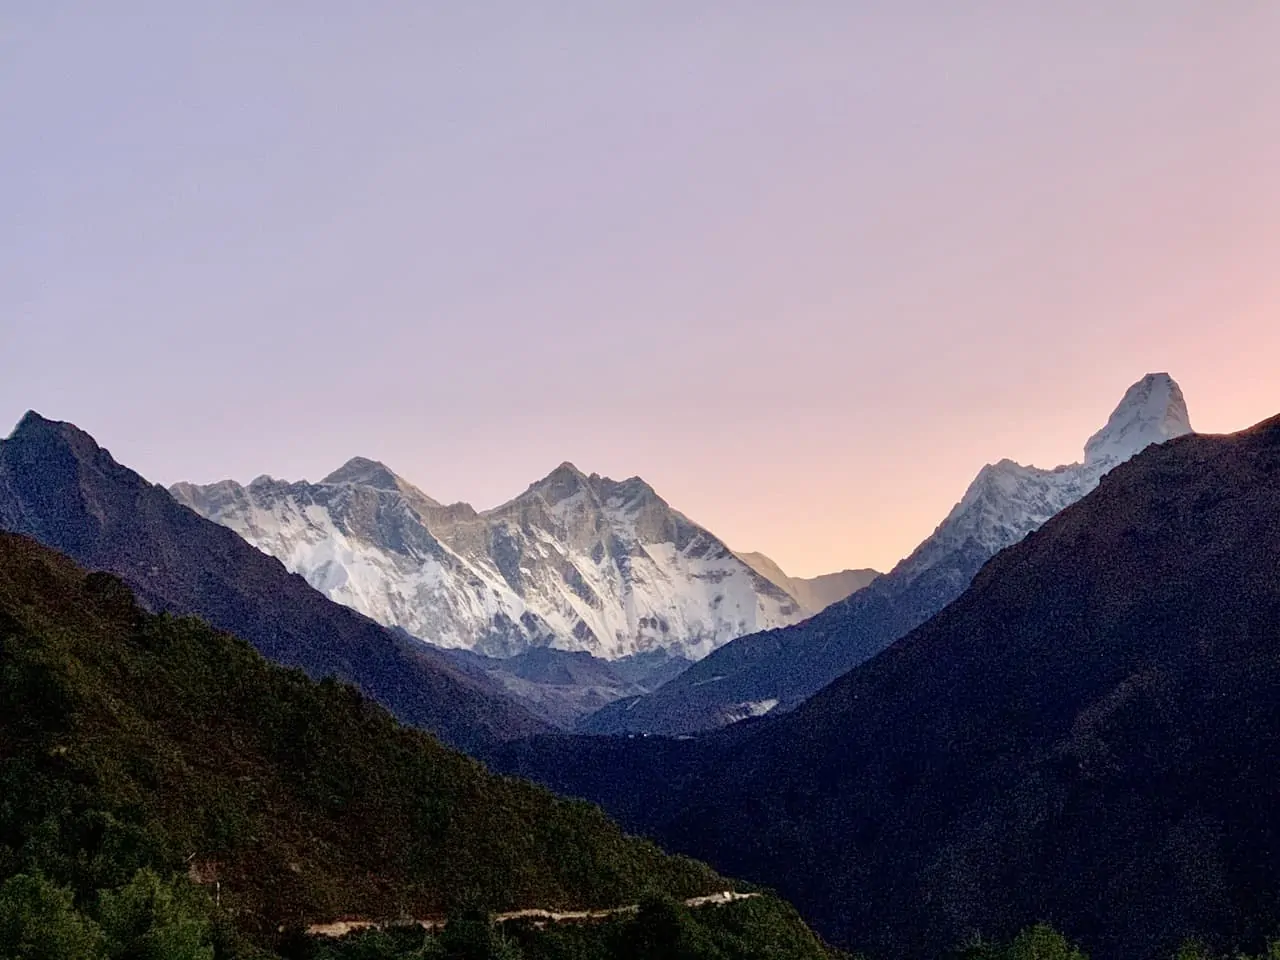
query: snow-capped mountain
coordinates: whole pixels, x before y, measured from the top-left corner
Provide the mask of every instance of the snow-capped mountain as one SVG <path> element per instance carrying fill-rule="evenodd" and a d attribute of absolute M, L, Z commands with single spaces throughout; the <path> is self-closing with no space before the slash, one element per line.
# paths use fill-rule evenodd
<path fill-rule="evenodd" d="M 954 563 L 956 557 L 989 557 L 1040 527 L 1044 522 L 1094 489 L 1104 474 L 1151 444 L 1192 432 L 1185 401 L 1179 386 L 1166 372 L 1147 375 L 1129 388 L 1104 427 L 1087 440 L 1083 461 L 1050 469 L 1022 465 L 1006 459 L 982 468 L 961 499 L 930 537 L 893 571 L 894 576 L 909 582 L 925 571 L 937 568 L 964 571 L 960 576 L 967 585 L 969 563 Z"/>
<path fill-rule="evenodd" d="M 583 729 L 603 733 L 642 732 L 681 734 L 717 727 L 766 710 L 788 710 L 930 618 L 962 593 L 983 565 L 1001 550 L 1023 539 L 1059 512 L 1091 492 L 1108 471 L 1151 445 L 1192 432 L 1183 393 L 1168 373 L 1149 374 L 1129 388 L 1104 427 L 1087 441 L 1083 461 L 1048 470 L 1004 460 L 982 468 L 963 496 L 930 537 L 888 573 L 805 622 L 780 630 L 742 637 L 724 646 L 651 694 L 610 704 L 585 720 Z"/>
<path fill-rule="evenodd" d="M 959 554 L 976 554 L 988 557 L 1020 540 L 1095 488 L 1104 474 L 1150 445 L 1193 432 L 1181 388 L 1166 372 L 1147 375 L 1129 388 L 1104 427 L 1086 442 L 1083 461 L 1051 469 L 1025 466 L 1006 459 L 982 468 L 962 498 L 934 532 L 893 573 L 908 581 Z"/>
<path fill-rule="evenodd" d="M 442 505 L 377 462 L 357 457 L 318 483 L 282 481 L 263 476 L 244 486 L 229 480 L 205 486 L 181 483 L 170 489 L 175 498 L 204 516 L 227 526 L 331 598 L 437 645 L 502 657 L 541 647 L 582 651 L 610 660 L 657 649 L 695 660 L 737 636 L 794 622 L 805 613 L 792 596 L 738 558 L 723 542 L 670 507 L 639 477 L 617 482 L 564 464 L 506 504 L 481 513 L 466 504 Z"/>

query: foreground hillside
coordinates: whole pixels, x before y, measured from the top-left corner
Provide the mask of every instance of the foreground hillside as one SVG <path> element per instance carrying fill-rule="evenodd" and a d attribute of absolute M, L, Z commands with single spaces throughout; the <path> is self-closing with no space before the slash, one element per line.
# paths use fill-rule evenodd
<path fill-rule="evenodd" d="M 1107 475 L 1097 490 L 988 563 L 963 597 L 927 623 L 790 714 L 686 742 L 557 738 L 506 753 L 501 763 L 594 798 L 667 845 L 779 890 L 827 937 L 877 956 L 939 956 L 973 933 L 1003 937 L 1038 919 L 1054 922 L 1096 959 L 1162 955 L 1187 936 L 1203 936 L 1222 949 L 1251 948 L 1280 928 L 1280 803 L 1280 575 L 1280 418 L 1231 437 L 1183 437 L 1151 448 Z"/>
<path fill-rule="evenodd" d="M 88 568 L 108 571 L 122 577 L 150 610 L 196 615 L 247 640 L 272 661 L 301 668 L 314 677 L 333 676 L 357 686 L 403 721 L 429 730 L 454 745 L 470 749 L 508 737 L 531 734 L 548 728 L 489 679 L 465 674 L 442 652 L 390 630 L 326 598 L 226 528 L 202 518 L 122 464 L 77 427 L 28 413 L 7 440 L 0 442 L 0 529 L 31 536 Z"/>
<path fill-rule="evenodd" d="M 1153 448 L 1105 478 L 1096 492 L 987 565 L 969 591 L 939 616 L 751 742 L 692 786 L 689 805 L 662 833 L 681 849 L 714 856 L 719 867 L 772 883 L 823 929 L 861 947 L 936 949 L 974 929 L 1003 934 L 1037 918 L 1053 920 L 1097 955 L 1113 957 L 1169 948 L 1183 935 L 1217 936 L 1227 947 L 1273 932 L 1280 923 L 1280 807 L 1273 802 L 1280 766 L 1280 419 L 1234 437 L 1186 438 Z"/>
<path fill-rule="evenodd" d="M 264 939 L 279 930 L 348 916 L 382 918 L 440 916 L 467 904 L 494 909 L 611 907 L 635 902 L 652 889 L 684 898 L 725 889 L 728 884 L 699 863 L 665 855 L 650 843 L 627 838 L 593 806 L 557 798 L 522 781 L 497 777 L 421 732 L 404 727 L 349 687 L 269 665 L 246 644 L 193 619 L 145 614 L 119 579 L 88 573 L 28 539 L 0 533 L 0 885 L 25 874 L 68 886 L 84 903 L 96 902 L 94 890 L 121 888 L 139 868 L 189 875 L 220 898 L 221 911 L 238 928 Z"/>

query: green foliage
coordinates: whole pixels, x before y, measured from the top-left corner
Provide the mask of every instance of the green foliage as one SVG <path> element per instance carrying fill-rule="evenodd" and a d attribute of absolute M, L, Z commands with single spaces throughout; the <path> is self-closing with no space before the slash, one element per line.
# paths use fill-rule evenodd
<path fill-rule="evenodd" d="M 230 960 L 251 955 L 241 950 L 236 936 L 228 931 L 215 933 L 210 921 L 209 900 L 180 879 L 166 881 L 150 870 L 141 870 L 120 889 L 100 891 L 89 906 L 77 905 L 73 892 L 37 875 L 17 874 L 0 885 L 0 960 Z"/>
<path fill-rule="evenodd" d="M 1174 960 L 1280 960 L 1280 939 L 1269 941 L 1259 953 L 1238 952 L 1233 954 L 1224 954 L 1214 950 L 1202 940 L 1192 939 L 1183 942 L 1174 955 Z"/>
<path fill-rule="evenodd" d="M 99 899 L 98 918 L 109 945 L 109 957 L 122 960 L 213 960 L 207 901 L 202 903 L 194 898 L 191 889 L 185 885 L 167 883 L 149 869 L 138 872 L 130 883 L 118 891 L 104 891 Z"/>
<path fill-rule="evenodd" d="M 72 891 L 55 885 L 42 877 L 20 874 L 9 878 L 0 888 L 0 960 L 97 960 L 101 955 L 101 933 L 97 926 L 76 911 Z"/>
<path fill-rule="evenodd" d="M 1050 925 L 1042 923 L 1024 929 L 1011 942 L 1004 944 L 977 936 L 963 944 L 957 953 L 960 960 L 1088 960 L 1088 956 Z"/>
<path fill-rule="evenodd" d="M 1216 956 L 1202 940 L 1186 940 L 1178 949 L 1174 956 L 1174 960 L 1217 960 Z"/>
<path fill-rule="evenodd" d="M 518 941 L 528 960 L 767 960 L 829 960 L 831 954 L 786 904 L 767 898 L 690 909 L 668 897 L 646 897 L 637 913 L 602 924 L 550 927 L 540 931 L 524 930 Z"/>
<path fill-rule="evenodd" d="M 492 925 L 484 914 L 469 911 L 450 921 L 442 933 L 424 935 L 417 930 L 372 931 L 319 945 L 308 960 L 831 960 L 832 956 L 788 906 L 767 898 L 691 909 L 667 897 L 646 897 L 637 912 L 597 921 L 553 923 L 542 926 L 526 921 Z"/>
<path fill-rule="evenodd" d="M 105 949 L 136 958 L 206 958 L 217 945 L 220 916 L 267 947 L 282 927 L 297 929 L 345 916 L 380 918 L 440 916 L 470 902 L 496 912 L 532 906 L 563 909 L 610 907 L 637 901 L 645 889 L 662 889 L 682 898 L 725 888 L 725 882 L 705 866 L 627 837 L 593 805 L 560 799 L 523 781 L 490 775 L 480 764 L 397 722 L 350 687 L 269 665 L 246 644 L 191 618 L 148 615 L 135 606 L 127 590 L 105 574 L 84 574 L 63 558 L 20 538 L 0 534 L 0 879 L 38 875 L 67 892 L 82 918 L 100 915 Z M 211 922 L 192 906 L 188 871 L 206 900 L 217 889 L 222 909 Z M 483 948 L 504 957 L 512 951 L 500 938 Z"/>
<path fill-rule="evenodd" d="M 1060 933 L 1050 926 L 1042 923 L 1026 929 L 1016 937 L 1006 953 L 1006 960 L 1087 960 L 1087 956 L 1074 946 Z"/>
<path fill-rule="evenodd" d="M 659 958 L 691 958 L 706 955 L 711 948 L 709 941 L 703 929 L 694 919 L 690 910 L 669 897 L 650 895 L 640 905 L 636 921 L 631 926 L 630 944 L 635 960 L 655 960 Z"/>
<path fill-rule="evenodd" d="M 522 960 L 522 953 L 516 945 L 505 937 L 498 927 L 490 923 L 488 916 L 478 912 L 471 912 L 449 922 L 440 936 L 428 940 L 423 952 L 428 956 L 442 960 Z"/>

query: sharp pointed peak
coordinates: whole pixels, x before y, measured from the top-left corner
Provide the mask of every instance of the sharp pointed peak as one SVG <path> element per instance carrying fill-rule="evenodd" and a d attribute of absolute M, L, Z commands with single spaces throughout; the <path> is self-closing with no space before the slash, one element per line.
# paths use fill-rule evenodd
<path fill-rule="evenodd" d="M 546 479 L 550 479 L 559 476 L 569 476 L 584 479 L 588 476 L 572 462 L 567 460 L 561 463 L 550 473 Z"/>
<path fill-rule="evenodd" d="M 33 409 L 28 409 L 20 419 L 14 429 L 14 433 L 28 429 L 35 428 L 39 426 L 53 423 Z"/>
<path fill-rule="evenodd" d="M 19 421 L 9 436 L 7 440 L 28 443 L 48 442 L 56 438 L 70 445 L 76 452 L 78 456 L 84 456 L 102 448 L 92 436 L 71 422 L 47 418 L 33 410 L 28 410 Z"/>
<path fill-rule="evenodd" d="M 540 495 L 547 498 L 552 502 L 557 502 L 591 485 L 588 476 L 570 461 L 566 460 L 541 479 L 531 484 L 523 496 Z"/>
<path fill-rule="evenodd" d="M 1129 387 L 1108 420 L 1106 425 L 1089 439 L 1085 447 L 1085 464 L 1119 463 L 1130 458 L 1152 443 L 1158 443 L 1193 432 L 1184 396 L 1178 383 L 1165 371 L 1147 374 Z"/>
<path fill-rule="evenodd" d="M 19 420 L 10 435 L 10 439 L 23 435 L 53 430 L 57 431 L 78 430 L 74 425 L 61 421 L 49 419 L 32 409 L 27 411 Z"/>
<path fill-rule="evenodd" d="M 438 502 L 398 475 L 380 461 L 356 455 L 320 481 L 323 485 L 350 485 L 385 491 L 395 491 L 404 495 L 419 506 L 425 505 L 435 507 L 442 506 Z"/>
<path fill-rule="evenodd" d="M 526 492 L 538 492 L 550 487 L 573 489 L 579 486 L 587 485 L 592 478 L 599 478 L 593 473 L 590 477 L 570 461 L 565 460 L 543 477 L 531 484 Z"/>

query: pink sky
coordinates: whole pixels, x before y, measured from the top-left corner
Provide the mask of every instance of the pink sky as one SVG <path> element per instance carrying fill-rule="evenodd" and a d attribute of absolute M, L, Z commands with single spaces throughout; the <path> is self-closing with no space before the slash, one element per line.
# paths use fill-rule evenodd
<path fill-rule="evenodd" d="M 684 0 L 609 11 L 597 3 L 368 4 L 224 5 L 216 16 L 177 5 L 40 4 L 0 14 L 1 109 L 0 420 L 11 424 L 28 408 L 78 423 L 154 481 L 320 477 L 354 454 L 380 458 L 436 498 L 493 506 L 568 458 L 587 471 L 646 478 L 674 505 L 740 549 L 760 549 L 799 576 L 850 566 L 889 567 L 932 530 L 983 463 L 1005 457 L 1046 466 L 1073 460 L 1132 380 L 1165 369 L 1182 383 L 1197 430 L 1235 430 L 1280 411 L 1280 3 L 1173 0 L 1070 4 L 900 2 L 698 3 Z"/>

